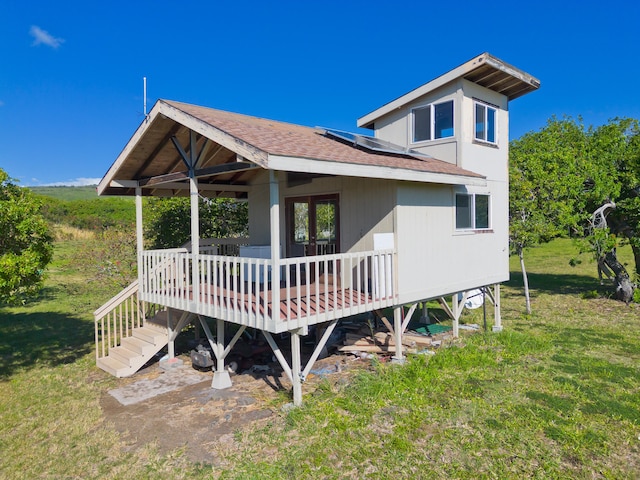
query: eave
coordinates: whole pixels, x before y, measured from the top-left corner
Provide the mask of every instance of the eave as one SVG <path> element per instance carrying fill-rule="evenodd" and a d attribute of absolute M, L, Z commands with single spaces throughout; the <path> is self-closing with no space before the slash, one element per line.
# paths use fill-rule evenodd
<path fill-rule="evenodd" d="M 357 127 L 373 129 L 376 120 L 428 94 L 433 91 L 458 79 L 462 78 L 497 92 L 506 96 L 509 101 L 540 88 L 540 81 L 536 78 L 517 68 L 487 53 L 483 53 L 452 70 L 417 88 L 358 119 Z"/>

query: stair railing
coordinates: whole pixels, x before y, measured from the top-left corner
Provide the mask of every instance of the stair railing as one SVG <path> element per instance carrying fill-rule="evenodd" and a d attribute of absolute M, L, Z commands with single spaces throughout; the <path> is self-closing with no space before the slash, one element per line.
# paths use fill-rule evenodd
<path fill-rule="evenodd" d="M 122 339 L 132 335 L 133 329 L 144 326 L 145 319 L 154 317 L 163 307 L 140 300 L 138 295 L 139 291 L 138 281 L 136 280 L 94 312 L 95 328 L 96 361 L 109 355 L 109 349 L 121 345 Z"/>

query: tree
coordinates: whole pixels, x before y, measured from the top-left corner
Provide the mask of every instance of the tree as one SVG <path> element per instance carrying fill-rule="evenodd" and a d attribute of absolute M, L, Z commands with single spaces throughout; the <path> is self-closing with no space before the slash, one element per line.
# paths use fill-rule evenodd
<path fill-rule="evenodd" d="M 0 304 L 14 304 L 25 300 L 39 291 L 42 285 L 45 267 L 51 262 L 53 251 L 52 240 L 47 223 L 40 213 L 41 204 L 28 189 L 17 186 L 4 170 L 0 169 Z"/>
<path fill-rule="evenodd" d="M 593 203 L 587 204 L 587 208 L 596 207 L 606 199 L 614 201 L 617 207 L 608 216 L 608 225 L 612 234 L 626 239 L 631 246 L 634 256 L 636 276 L 640 276 L 640 124 L 637 119 L 623 118 L 617 118 L 604 125 L 593 130 L 591 141 L 592 147 L 591 157 L 593 166 L 597 166 L 599 174 L 592 182 L 597 193 L 592 195 Z"/>
<path fill-rule="evenodd" d="M 511 251 L 519 256 L 524 277 L 527 312 L 531 311 L 524 259 L 524 250 L 564 234 L 585 237 L 597 260 L 608 258 L 612 263 L 616 255 L 612 248 L 623 237 L 631 244 L 635 256 L 636 274 L 640 273 L 640 129 L 637 119 L 614 119 L 599 127 L 585 129 L 581 122 L 566 117 L 560 120 L 553 116 L 541 130 L 528 133 L 510 144 L 510 239 Z M 607 202 L 615 202 L 616 208 L 608 215 L 608 229 L 592 229 L 591 222 L 593 213 Z M 620 270 L 621 279 L 627 273 Z M 616 263 L 616 269 L 624 266 Z"/>
<path fill-rule="evenodd" d="M 173 248 L 178 247 L 191 240 L 190 219 L 190 204 L 188 198 L 179 197 L 171 198 L 150 198 L 148 203 L 147 214 L 145 221 L 145 236 L 151 248 Z M 199 205 L 200 227 L 200 238 L 221 238 L 246 236 L 248 232 L 248 210 L 246 202 L 227 199 L 216 199 L 212 200 L 201 200 Z"/>
<path fill-rule="evenodd" d="M 578 225 L 580 218 L 579 211 L 576 207 L 576 193 L 582 189 L 582 182 L 576 173 L 584 169 L 584 153 L 587 147 L 586 134 L 582 125 L 569 118 L 559 120 L 552 116 L 544 128 L 536 132 L 530 132 L 510 143 L 510 160 L 509 164 L 510 180 L 509 207 L 510 235 L 510 251 L 519 257 L 523 276 L 527 313 L 531 313 L 529 286 L 524 257 L 525 249 L 544 243 L 568 231 Z"/>

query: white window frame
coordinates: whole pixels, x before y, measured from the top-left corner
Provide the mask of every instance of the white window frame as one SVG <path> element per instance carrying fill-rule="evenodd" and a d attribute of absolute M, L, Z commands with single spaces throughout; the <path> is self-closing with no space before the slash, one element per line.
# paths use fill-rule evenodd
<path fill-rule="evenodd" d="M 482 101 L 474 100 L 473 111 L 473 136 L 475 141 L 486 143 L 493 145 L 497 145 L 498 141 L 498 113 L 499 109 L 495 106 Z M 484 125 L 483 136 L 479 137 L 477 130 L 478 120 L 477 116 L 478 111 L 478 107 L 482 107 L 484 112 Z M 488 139 L 489 128 L 487 128 L 488 124 L 488 114 L 489 110 L 494 112 L 493 128 L 494 140 Z"/>
<path fill-rule="evenodd" d="M 456 231 L 488 231 L 492 230 L 492 202 L 491 195 L 488 193 L 456 192 L 455 191 L 454 204 L 454 223 Z M 469 198 L 470 226 L 460 227 L 458 225 L 458 196 L 463 196 Z M 477 221 L 478 213 L 476 209 L 476 197 L 486 197 L 488 202 L 487 209 L 487 227 L 478 227 L 476 223 Z"/>
<path fill-rule="evenodd" d="M 451 138 L 455 136 L 455 103 L 453 98 L 448 100 L 440 101 L 425 105 L 417 106 L 411 109 L 411 142 L 412 144 L 443 139 Z M 452 120 L 451 135 L 439 137 L 435 137 L 436 125 L 436 117 L 435 113 L 436 107 L 447 103 L 451 103 Z M 416 139 L 416 129 L 415 112 L 418 110 L 423 110 L 425 109 L 429 109 L 430 120 L 429 131 L 429 138 L 420 139 Z"/>

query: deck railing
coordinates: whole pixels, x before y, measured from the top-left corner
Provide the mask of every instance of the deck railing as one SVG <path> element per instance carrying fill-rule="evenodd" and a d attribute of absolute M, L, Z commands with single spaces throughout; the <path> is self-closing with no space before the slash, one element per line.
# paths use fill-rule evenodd
<path fill-rule="evenodd" d="M 143 252 L 143 282 L 140 295 L 146 301 L 271 331 L 281 331 L 390 306 L 395 293 L 394 264 L 394 250 L 388 250 L 289 258 L 282 259 L 278 262 L 280 285 L 273 285 L 274 273 L 272 260 L 266 259 L 220 255 L 196 255 L 179 250 L 156 250 Z"/>

